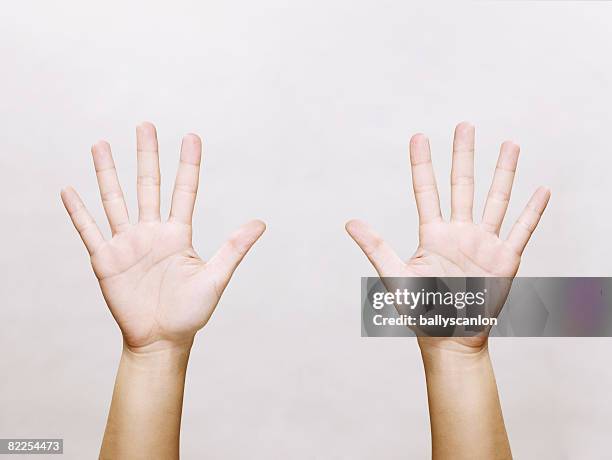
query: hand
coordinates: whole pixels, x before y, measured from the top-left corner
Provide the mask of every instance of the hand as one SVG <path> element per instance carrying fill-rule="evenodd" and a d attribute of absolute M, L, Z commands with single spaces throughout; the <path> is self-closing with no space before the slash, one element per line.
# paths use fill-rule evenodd
<path fill-rule="evenodd" d="M 442 218 L 428 139 L 422 134 L 414 135 L 410 142 L 410 154 L 414 192 L 419 216 L 419 245 L 414 255 L 406 262 L 400 259 L 390 246 L 364 223 L 356 220 L 349 221 L 346 226 L 347 231 L 367 256 L 381 277 L 514 277 L 519 267 L 521 256 L 530 237 L 537 225 L 550 197 L 550 191 L 541 187 L 535 192 L 512 229 L 506 241 L 500 238 L 499 233 L 508 205 L 519 155 L 519 146 L 510 141 L 502 144 L 493 180 L 485 206 L 482 221 L 477 224 L 473 222 L 474 175 L 474 127 L 467 123 L 461 123 L 455 129 L 451 178 L 451 217 L 449 222 Z M 457 345 L 472 351 L 480 351 L 486 344 L 486 337 L 472 337 L 450 339 L 426 338 L 418 339 L 421 346 L 457 349 Z"/>
<path fill-rule="evenodd" d="M 136 224 L 130 224 L 127 209 L 117 175 L 109 144 L 101 140 L 91 148 L 102 201 L 112 232 L 112 240 L 105 240 L 77 193 L 70 187 L 61 191 L 62 200 L 91 257 L 91 262 L 106 301 L 123 334 L 125 345 L 132 351 L 158 350 L 176 346 L 191 346 L 195 333 L 207 323 L 234 271 L 244 256 L 265 230 L 265 224 L 260 221 L 252 221 L 239 228 L 208 262 L 203 261 L 192 248 L 192 218 L 198 185 L 201 156 L 201 140 L 197 135 L 189 134 L 182 139 L 180 159 L 168 221 L 162 222 L 160 216 L 160 176 L 157 137 L 155 127 L 148 122 L 137 127 L 138 198 L 139 218 Z"/>

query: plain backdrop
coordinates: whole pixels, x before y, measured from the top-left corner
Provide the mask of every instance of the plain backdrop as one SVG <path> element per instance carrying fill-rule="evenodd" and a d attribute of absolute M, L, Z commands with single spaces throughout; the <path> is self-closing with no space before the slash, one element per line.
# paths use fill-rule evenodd
<path fill-rule="evenodd" d="M 406 258 L 416 249 L 417 223 L 410 182 L 407 148 L 409 137 L 420 130 L 430 136 L 444 211 L 448 217 L 450 156 L 453 125 L 465 119 L 477 125 L 476 215 L 480 216 L 501 141 L 511 138 L 522 145 L 522 155 L 504 235 L 538 184 L 552 188 L 551 203 L 523 258 L 521 276 L 604 276 L 612 274 L 611 134 L 612 5 L 605 2 L 463 2 L 422 4 L 399 1 L 267 1 L 175 2 L 13 2 L 4 6 L 0 23 L 0 192 L 1 196 L 0 437 L 64 437 L 66 459 L 95 458 L 100 444 L 121 347 L 121 336 L 103 301 L 85 251 L 59 200 L 60 187 L 73 184 L 108 235 L 88 148 L 100 138 L 110 141 L 131 213 L 135 217 L 135 124 L 146 119 L 158 126 L 161 152 L 163 214 L 167 212 L 182 134 L 193 131 L 204 137 L 205 157 L 195 221 L 194 247 L 207 258 L 237 226 L 251 218 L 265 219 L 269 229 L 237 271 L 209 324 L 198 335 L 189 366 L 183 417 L 182 452 L 185 459 L 380 459 L 425 458 L 430 455 L 428 418 L 423 373 L 416 343 L 411 339 L 366 339 L 360 337 L 360 278 L 375 272 L 344 231 L 344 221 L 357 216 L 368 221 Z M 514 455 L 520 459 L 600 459 L 608 456 L 612 408 L 612 339 L 496 339 L 490 344 Z"/>

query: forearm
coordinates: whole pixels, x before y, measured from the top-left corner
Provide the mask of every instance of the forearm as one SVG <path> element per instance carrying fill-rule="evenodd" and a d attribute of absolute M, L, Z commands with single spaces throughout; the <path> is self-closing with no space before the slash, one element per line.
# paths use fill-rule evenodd
<path fill-rule="evenodd" d="M 504 423 L 493 370 L 487 347 L 479 351 L 466 353 L 458 350 L 421 347 L 426 377 L 432 436 L 432 456 L 434 460 L 456 459 L 512 459 L 510 447 Z"/>
<path fill-rule="evenodd" d="M 180 427 L 184 386 L 190 346 L 180 346 L 157 351 L 135 352 L 124 347 L 117 375 L 108 419 L 100 454 L 101 459 L 179 459 L 179 449 Z"/>

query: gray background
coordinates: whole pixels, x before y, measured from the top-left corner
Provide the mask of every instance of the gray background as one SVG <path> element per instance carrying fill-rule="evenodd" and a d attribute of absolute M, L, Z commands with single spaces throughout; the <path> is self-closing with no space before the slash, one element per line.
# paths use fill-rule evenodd
<path fill-rule="evenodd" d="M 490 2 L 418 4 L 381 1 L 347 1 L 180 2 L 12 2 L 3 10 L 0 25 L 0 157 L 1 229 L 0 436 L 5 437 L 64 437 L 66 458 L 95 458 L 100 443 L 121 346 L 120 334 L 102 300 L 85 251 L 61 207 L 59 188 L 70 183 L 78 189 L 100 223 L 104 223 L 88 147 L 99 138 L 110 140 L 132 212 L 135 216 L 135 124 L 145 118 L 158 124 L 166 210 L 182 133 L 195 130 L 205 139 L 205 163 L 195 221 L 195 248 L 208 257 L 237 225 L 255 216 L 268 222 L 268 232 L 241 266 L 208 326 L 198 336 L 190 364 L 184 411 L 182 449 L 185 458 L 270 458 L 320 459 L 424 458 L 429 454 L 428 421 L 422 369 L 416 344 L 410 339 L 364 339 L 360 337 L 360 277 L 375 273 L 343 230 L 344 221 L 355 216 L 368 220 L 407 258 L 415 248 L 417 223 L 410 185 L 407 147 L 409 136 L 420 130 L 430 135 L 444 207 L 448 210 L 451 131 L 456 123 L 466 118 L 477 125 L 477 210 L 480 214 L 500 142 L 509 137 L 521 143 L 523 153 L 507 224 L 511 223 L 539 183 L 553 188 L 552 202 L 525 256 L 521 276 L 611 275 L 610 156 L 612 5 L 604 2 Z M 496 339 L 491 346 L 513 451 L 518 459 L 602 458 L 607 456 L 612 415 L 612 339 Z"/>

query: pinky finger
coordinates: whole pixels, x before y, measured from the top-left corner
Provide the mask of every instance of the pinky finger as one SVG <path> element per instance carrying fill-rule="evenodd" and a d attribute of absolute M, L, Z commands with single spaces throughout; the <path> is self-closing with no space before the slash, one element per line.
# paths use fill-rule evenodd
<path fill-rule="evenodd" d="M 525 248 L 533 232 L 537 226 L 542 215 L 547 205 L 551 195 L 550 190 L 544 187 L 540 187 L 532 196 L 530 200 L 511 230 L 506 243 L 513 248 L 517 254 L 521 255 Z"/>
<path fill-rule="evenodd" d="M 105 241 L 97 225 L 87 210 L 81 199 L 75 190 L 71 187 L 66 187 L 61 192 L 61 199 L 71 219 L 74 226 L 78 232 L 90 255 L 92 255 Z"/>

